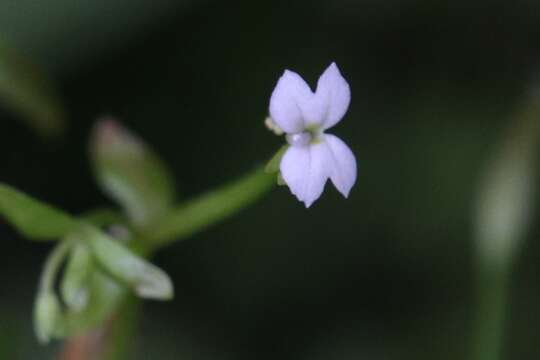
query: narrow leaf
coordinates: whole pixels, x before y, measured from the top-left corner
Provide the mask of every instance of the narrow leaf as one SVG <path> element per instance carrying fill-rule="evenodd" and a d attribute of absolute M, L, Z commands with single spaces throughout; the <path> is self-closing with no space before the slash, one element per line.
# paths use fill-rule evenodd
<path fill-rule="evenodd" d="M 65 130 L 66 118 L 64 108 L 55 91 L 46 76 L 34 65 L 0 40 L 0 100 L 2 104 L 16 112 L 35 130 L 42 135 L 47 137 L 59 135 Z"/>
<path fill-rule="evenodd" d="M 0 184 L 0 214 L 5 218 L 23 235 L 33 240 L 50 240 L 59 238 L 77 226 L 77 221 L 68 214 L 49 205 L 39 201 L 5 184 Z"/>
<path fill-rule="evenodd" d="M 111 118 L 105 118 L 98 122 L 93 133 L 90 144 L 93 165 L 98 182 L 104 191 L 123 208 L 130 219 L 138 226 L 144 226 L 165 213 L 174 199 L 174 185 L 173 178 L 164 164 L 154 152 L 140 139 Z"/>

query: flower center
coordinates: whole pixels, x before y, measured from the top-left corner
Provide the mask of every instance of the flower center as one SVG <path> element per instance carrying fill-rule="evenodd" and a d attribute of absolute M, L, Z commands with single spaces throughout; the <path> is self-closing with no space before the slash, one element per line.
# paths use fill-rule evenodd
<path fill-rule="evenodd" d="M 291 146 L 295 146 L 300 147 L 307 146 L 311 144 L 315 144 L 320 142 L 324 133 L 322 129 L 318 127 L 311 126 L 306 128 L 305 131 L 299 133 L 289 134 L 286 137 L 287 141 Z"/>
<path fill-rule="evenodd" d="M 306 146 L 310 144 L 312 139 L 312 135 L 308 132 L 301 132 L 303 133 L 289 134 L 286 137 L 287 141 L 291 146 L 302 147 Z"/>

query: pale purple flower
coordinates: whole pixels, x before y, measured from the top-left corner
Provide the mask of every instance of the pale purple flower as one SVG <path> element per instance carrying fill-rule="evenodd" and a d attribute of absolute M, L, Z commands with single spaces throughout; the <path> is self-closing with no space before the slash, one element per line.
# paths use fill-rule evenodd
<path fill-rule="evenodd" d="M 287 140 L 290 145 L 281 159 L 280 168 L 281 176 L 294 195 L 308 207 L 321 196 L 328 177 L 344 197 L 348 197 L 350 191 L 356 180 L 357 172 L 355 156 L 346 144 L 336 136 L 323 133 L 338 123 L 347 111 L 350 101 L 350 89 L 348 83 L 342 76 L 336 64 L 332 63 L 319 78 L 315 93 L 311 90 L 309 86 L 297 73 L 286 70 L 279 80 L 271 96 L 269 109 L 271 118 L 287 135 Z"/>

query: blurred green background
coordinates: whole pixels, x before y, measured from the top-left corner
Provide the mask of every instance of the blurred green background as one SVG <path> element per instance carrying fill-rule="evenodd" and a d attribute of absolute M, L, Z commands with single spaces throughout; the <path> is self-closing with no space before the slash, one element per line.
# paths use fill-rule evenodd
<path fill-rule="evenodd" d="M 510 127 L 510 121 L 540 73 L 540 5 L 534 0 L 495 1 L 373 0 L 250 1 L 144 0 L 72 1 L 1 0 L 0 5 L 0 37 L 49 74 L 68 110 L 68 128 L 63 136 L 45 141 L 7 107 L 0 108 L 0 180 L 74 213 L 109 202 L 95 184 L 89 167 L 87 141 L 93 122 L 99 115 L 112 114 L 152 145 L 174 171 L 181 198 L 188 198 L 231 179 L 267 160 L 283 142 L 263 127 L 271 91 L 285 67 L 299 72 L 313 85 L 329 63 L 335 60 L 352 87 L 352 104 L 343 122 L 332 130 L 351 146 L 359 163 L 359 181 L 346 201 L 330 185 L 321 199 L 308 211 L 282 187 L 232 219 L 160 252 L 154 261 L 172 276 L 177 297 L 168 303 L 145 302 L 133 359 L 373 359 L 464 359 L 469 351 L 474 310 L 473 205 L 485 167 Z M 27 242 L 4 223 L 0 223 L 0 359 L 50 359 L 59 345 L 39 346 L 32 332 L 32 308 L 40 270 L 50 245 Z M 540 221 L 535 217 L 514 270 L 504 347 L 506 359 L 539 359 L 538 338 L 540 318 Z"/>

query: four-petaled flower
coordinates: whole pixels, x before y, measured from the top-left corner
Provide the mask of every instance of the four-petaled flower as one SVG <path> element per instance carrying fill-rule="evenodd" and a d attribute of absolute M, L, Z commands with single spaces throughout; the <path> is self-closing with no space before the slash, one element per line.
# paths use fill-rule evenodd
<path fill-rule="evenodd" d="M 287 140 L 290 145 L 281 159 L 280 168 L 281 176 L 294 195 L 308 207 L 321 196 L 328 177 L 343 196 L 347 197 L 356 180 L 357 169 L 355 156 L 346 144 L 335 136 L 323 132 L 337 124 L 347 111 L 350 101 L 350 89 L 348 83 L 342 76 L 336 64 L 332 63 L 319 78 L 315 93 L 311 90 L 309 86 L 297 73 L 286 70 L 279 80 L 271 96 L 269 110 L 271 118 L 287 135 Z"/>

